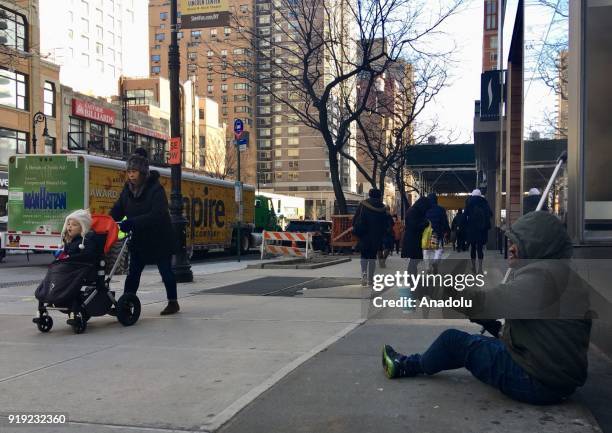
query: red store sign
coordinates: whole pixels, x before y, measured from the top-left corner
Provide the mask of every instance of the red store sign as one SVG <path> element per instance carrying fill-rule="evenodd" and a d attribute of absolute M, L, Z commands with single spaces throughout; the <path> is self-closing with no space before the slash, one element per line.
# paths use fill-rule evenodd
<path fill-rule="evenodd" d="M 115 113 L 113 110 L 101 107 L 89 102 L 73 98 L 72 101 L 72 113 L 73 115 L 89 119 L 98 122 L 105 123 L 111 125 L 115 124 Z"/>
<path fill-rule="evenodd" d="M 137 125 L 133 124 L 129 124 L 128 129 L 132 132 L 143 135 L 163 140 L 167 141 L 169 137 L 166 134 L 153 130 Z"/>

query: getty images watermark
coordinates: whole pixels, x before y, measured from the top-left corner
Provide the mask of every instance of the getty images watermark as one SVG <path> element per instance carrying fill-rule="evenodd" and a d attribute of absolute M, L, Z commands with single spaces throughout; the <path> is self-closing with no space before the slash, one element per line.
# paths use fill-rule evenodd
<path fill-rule="evenodd" d="M 471 288 L 482 288 L 485 284 L 485 274 L 428 274 L 423 271 L 413 274 L 398 271 L 394 274 L 378 274 L 374 276 L 372 288 L 375 292 L 382 292 L 386 289 L 398 287 L 399 298 L 391 299 L 386 299 L 381 296 L 376 296 L 372 299 L 372 303 L 375 308 L 400 308 L 405 309 L 424 308 L 472 308 L 472 300 L 461 296 L 456 298 L 451 296 L 443 299 L 432 299 L 428 297 L 414 298 L 410 295 L 417 289 L 453 289 L 458 292 Z"/>

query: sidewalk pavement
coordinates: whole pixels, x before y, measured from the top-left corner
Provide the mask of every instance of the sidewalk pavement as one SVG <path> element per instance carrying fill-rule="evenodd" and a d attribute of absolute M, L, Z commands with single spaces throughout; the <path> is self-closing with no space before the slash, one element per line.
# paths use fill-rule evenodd
<path fill-rule="evenodd" d="M 364 323 L 367 300 L 360 285 L 347 283 L 347 279 L 359 279 L 358 260 L 316 270 L 244 269 L 243 263 L 194 266 L 195 283 L 179 285 L 180 315 L 159 317 L 165 295 L 156 272 L 145 272 L 140 295 L 144 305 L 142 319 L 132 328 L 122 328 L 112 317 L 93 318 L 85 335 L 74 335 L 57 314 L 55 327 L 48 335 L 39 334 L 31 322 L 33 301 L 25 299 L 24 287 L 8 305 L 0 300 L 0 411 L 67 412 L 72 424 L 50 429 L 20 427 L 8 430 L 0 419 L 0 431 L 33 432 L 151 432 L 155 431 L 290 432 L 466 432 L 510 431 L 601 432 L 590 410 L 577 397 L 564 405 L 544 408 L 518 404 L 472 378 L 467 371 L 452 371 L 430 378 L 389 381 L 383 375 L 380 360 L 381 345 L 386 341 L 407 352 L 423 350 L 440 331 L 451 326 L 478 332 L 478 328 L 463 320 L 388 318 L 372 318 Z M 206 293 L 223 286 L 248 282 L 253 288 L 265 277 L 303 277 L 305 287 L 321 278 L 338 278 L 342 285 L 296 292 L 295 296 L 270 296 Z M 405 268 L 405 261 L 393 255 L 385 272 L 393 273 Z M 608 360 L 596 358 L 603 375 L 610 372 Z M 609 396 L 605 394 L 594 398 L 596 403 Z"/>

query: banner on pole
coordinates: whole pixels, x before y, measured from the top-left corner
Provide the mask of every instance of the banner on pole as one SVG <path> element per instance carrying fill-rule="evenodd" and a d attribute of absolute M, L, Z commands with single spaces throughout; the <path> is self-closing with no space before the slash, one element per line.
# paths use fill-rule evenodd
<path fill-rule="evenodd" d="M 175 137 L 170 139 L 170 149 L 168 163 L 172 165 L 173 164 L 181 164 L 181 137 Z"/>
<path fill-rule="evenodd" d="M 186 29 L 190 29 L 210 27 L 218 27 L 229 26 L 230 21 L 229 0 L 181 0 L 180 4 L 181 18 L 181 28 Z"/>

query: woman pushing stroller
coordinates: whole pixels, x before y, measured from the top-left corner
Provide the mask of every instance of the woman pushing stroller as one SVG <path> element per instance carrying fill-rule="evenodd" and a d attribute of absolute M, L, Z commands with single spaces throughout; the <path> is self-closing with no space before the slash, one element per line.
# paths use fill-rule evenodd
<path fill-rule="evenodd" d="M 171 257 L 174 251 L 175 240 L 168 207 L 168 203 L 165 191 L 159 181 L 159 172 L 150 169 L 145 149 L 138 148 L 129 158 L 127 162 L 127 179 L 121 194 L 109 213 L 116 221 L 120 221 L 121 230 L 125 232 L 133 232 L 130 244 L 130 258 L 128 274 L 125 280 L 124 292 L 135 294 L 139 286 L 142 272 L 146 264 L 156 264 L 165 286 L 168 301 L 168 305 L 161 311 L 161 315 L 176 314 L 180 309 L 177 299 L 177 284 L 171 265 Z"/>

